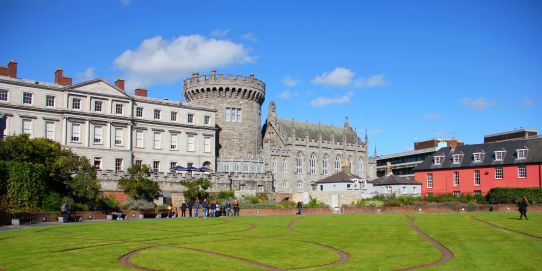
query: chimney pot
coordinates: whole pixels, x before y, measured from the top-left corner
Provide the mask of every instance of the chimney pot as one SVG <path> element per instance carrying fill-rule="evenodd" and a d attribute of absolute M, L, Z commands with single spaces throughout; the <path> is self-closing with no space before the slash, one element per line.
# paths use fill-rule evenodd
<path fill-rule="evenodd" d="M 55 71 L 55 75 L 54 79 L 55 83 L 56 84 L 64 86 L 68 86 L 72 85 L 72 79 L 63 75 L 63 71 L 60 67 Z"/>
<path fill-rule="evenodd" d="M 17 78 L 17 63 L 13 59 L 8 63 L 7 67 L 4 67 L 0 66 L 0 75 L 3 76 L 7 76 L 11 78 Z"/>
<path fill-rule="evenodd" d="M 118 78 L 115 82 L 115 86 L 120 89 L 123 90 L 124 90 L 125 86 L 125 80 L 122 78 Z"/>
<path fill-rule="evenodd" d="M 135 89 L 135 96 L 143 97 L 147 97 L 148 91 L 147 89 L 142 88 L 139 88 Z"/>

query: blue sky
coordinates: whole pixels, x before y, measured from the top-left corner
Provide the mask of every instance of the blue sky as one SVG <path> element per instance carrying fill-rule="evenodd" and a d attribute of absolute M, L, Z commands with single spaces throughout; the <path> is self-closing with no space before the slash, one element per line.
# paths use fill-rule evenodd
<path fill-rule="evenodd" d="M 100 77 L 112 82 L 119 76 L 125 77 L 130 92 L 136 86 L 148 87 L 151 97 L 177 99 L 181 98 L 182 80 L 193 72 L 208 73 L 216 67 L 219 73 L 253 75 L 267 84 L 263 117 L 271 100 L 276 101 L 279 117 L 342 126 L 347 115 L 363 139 L 365 128 L 369 133 L 371 155 L 375 145 L 380 155 L 412 149 L 413 140 L 454 136 L 468 143 L 480 143 L 484 135 L 521 127 L 542 129 L 542 1 L 511 0 L 467 1 L 269 1 L 141 1 L 137 0 L 111 1 L 20 1 L 0 0 L 0 16 L 4 23 L 0 31 L 0 61 L 4 66 L 12 57 L 18 61 L 18 77 L 51 82 L 56 68 L 60 67 L 77 82 L 90 78 Z"/>

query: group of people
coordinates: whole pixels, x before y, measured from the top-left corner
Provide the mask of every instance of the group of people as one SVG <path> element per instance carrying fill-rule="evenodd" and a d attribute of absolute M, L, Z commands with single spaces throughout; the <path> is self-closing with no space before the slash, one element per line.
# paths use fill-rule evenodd
<path fill-rule="evenodd" d="M 200 209 L 201 211 L 201 217 L 205 218 L 209 217 L 230 216 L 239 216 L 240 209 L 239 206 L 239 202 L 235 198 L 232 203 L 230 200 L 221 203 L 220 201 L 216 200 L 211 200 L 209 201 L 206 199 L 201 200 L 197 199 L 190 199 L 181 203 L 180 210 L 180 217 L 193 217 L 197 218 L 200 217 Z M 176 207 L 172 208 L 171 217 L 179 217 Z"/>

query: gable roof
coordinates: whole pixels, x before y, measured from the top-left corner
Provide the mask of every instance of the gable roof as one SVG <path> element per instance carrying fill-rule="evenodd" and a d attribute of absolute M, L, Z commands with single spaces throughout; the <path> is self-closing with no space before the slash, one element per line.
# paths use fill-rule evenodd
<path fill-rule="evenodd" d="M 124 91 L 104 80 L 100 78 L 91 80 L 86 81 L 73 85 L 64 87 L 67 89 L 76 91 L 79 90 L 89 92 L 100 94 L 108 95 L 117 96 L 125 98 L 132 98 Z"/>
<path fill-rule="evenodd" d="M 331 141 L 333 137 L 335 141 L 343 142 L 343 136 L 346 136 L 347 143 L 361 142 L 360 138 L 359 138 L 354 130 L 350 126 L 342 128 L 329 125 L 322 125 L 317 123 L 303 122 L 292 120 L 278 119 L 277 121 L 280 129 L 286 133 L 285 137 L 291 136 L 295 133 L 296 138 L 300 138 L 305 137 L 305 133 L 308 133 L 310 139 L 314 139 L 318 140 L 321 134 L 323 141 Z"/>
<path fill-rule="evenodd" d="M 316 181 L 315 184 L 330 183 L 353 183 L 355 182 L 351 179 L 357 179 L 361 180 L 362 178 L 356 175 L 355 175 L 341 171 L 341 172 L 335 174 L 327 177 L 323 179 Z"/>
<path fill-rule="evenodd" d="M 445 157 L 440 166 L 434 164 L 434 155 L 428 157 L 420 164 L 413 171 L 421 171 L 456 168 L 483 167 L 501 165 L 510 165 L 532 163 L 542 163 L 542 137 L 528 139 L 504 141 L 492 143 L 478 144 L 474 144 L 458 146 L 453 150 L 448 147 L 441 148 L 437 153 L 444 154 Z M 517 159 L 517 149 L 527 149 L 527 155 L 526 159 Z M 496 161 L 494 151 L 505 151 L 504 157 L 502 161 Z M 483 152 L 482 161 L 476 163 L 473 158 L 475 152 Z M 452 158 L 454 154 L 463 154 L 460 163 L 454 164 Z"/>
<path fill-rule="evenodd" d="M 421 183 L 415 181 L 414 179 L 410 178 L 406 178 L 394 175 L 386 175 L 388 176 L 383 176 L 376 179 L 372 180 L 372 182 L 374 186 L 395 185 L 421 185 Z"/>

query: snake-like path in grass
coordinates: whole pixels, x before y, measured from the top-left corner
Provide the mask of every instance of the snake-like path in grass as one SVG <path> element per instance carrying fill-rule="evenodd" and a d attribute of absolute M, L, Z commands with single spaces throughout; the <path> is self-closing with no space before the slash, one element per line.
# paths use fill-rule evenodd
<path fill-rule="evenodd" d="M 492 227 L 507 231 L 520 234 L 529 237 L 534 238 L 540 241 L 542 240 L 542 237 L 528 233 L 504 227 L 490 222 L 476 217 L 471 216 L 471 218 L 478 221 L 488 225 Z"/>
<path fill-rule="evenodd" d="M 441 255 L 439 259 L 433 262 L 406 268 L 404 269 L 398 269 L 401 271 L 411 270 L 415 270 L 440 265 L 452 260 L 454 256 L 453 252 L 428 235 L 419 228 L 415 223 L 414 219 L 407 215 L 408 221 L 411 228 L 434 247 L 438 249 Z"/>

